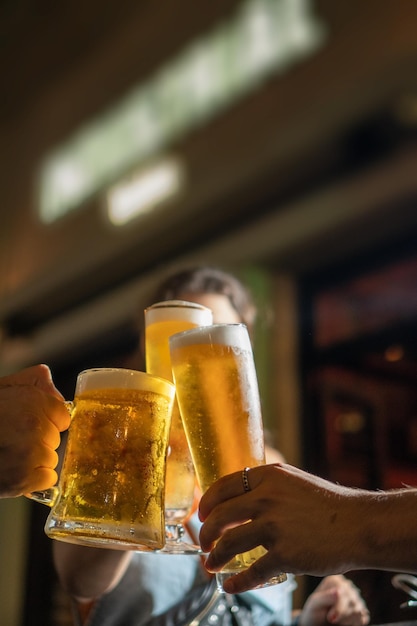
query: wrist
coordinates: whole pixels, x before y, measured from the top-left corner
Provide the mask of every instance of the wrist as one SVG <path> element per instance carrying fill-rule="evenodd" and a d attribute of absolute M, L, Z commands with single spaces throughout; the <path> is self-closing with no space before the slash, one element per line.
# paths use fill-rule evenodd
<path fill-rule="evenodd" d="M 398 570 L 414 572 L 416 567 L 415 558 L 417 547 L 417 526 L 415 522 L 417 518 L 417 489 L 410 488 L 387 491 L 372 491 L 352 490 L 346 512 L 347 543 L 340 548 L 344 551 L 349 550 L 351 562 L 346 565 L 345 571 L 352 569 L 369 569 Z"/>

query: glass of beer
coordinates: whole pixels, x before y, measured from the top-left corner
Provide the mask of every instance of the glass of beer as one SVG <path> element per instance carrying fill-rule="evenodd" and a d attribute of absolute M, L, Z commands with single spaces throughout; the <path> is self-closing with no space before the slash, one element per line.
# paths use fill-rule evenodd
<path fill-rule="evenodd" d="M 265 463 L 263 428 L 258 384 L 250 339 L 246 326 L 242 324 L 217 324 L 208 327 L 186 331 L 170 337 L 170 352 L 177 399 L 200 487 L 203 492 L 220 477 L 241 470 L 245 467 L 254 467 Z M 231 560 L 220 573 L 216 574 L 219 591 L 225 578 L 246 568 L 265 553 L 265 549 L 260 546 Z M 274 584 L 286 580 L 286 574 L 281 574 L 267 584 Z"/>
<path fill-rule="evenodd" d="M 185 529 L 183 523 L 192 510 L 195 495 L 196 479 L 192 460 L 177 403 L 174 402 L 170 432 L 166 474 L 165 493 L 166 544 L 162 552 L 182 554 L 190 554 L 201 553 L 201 548 L 184 540 Z M 145 309 L 145 343 L 146 369 L 150 374 L 157 375 L 172 381 L 172 372 L 169 345 L 169 337 L 178 332 L 212 323 L 212 313 L 210 309 L 199 304 L 180 300 L 171 300 L 156 303 Z"/>
<path fill-rule="evenodd" d="M 36 492 L 30 496 L 53 506 L 45 525 L 45 533 L 51 538 L 77 544 L 147 551 L 161 549 L 165 542 L 164 489 L 169 430 L 175 393 L 173 382 L 138 371 L 114 368 L 87 369 L 78 375 L 64 460 L 59 482 L 51 501 L 42 498 L 42 494 Z"/>

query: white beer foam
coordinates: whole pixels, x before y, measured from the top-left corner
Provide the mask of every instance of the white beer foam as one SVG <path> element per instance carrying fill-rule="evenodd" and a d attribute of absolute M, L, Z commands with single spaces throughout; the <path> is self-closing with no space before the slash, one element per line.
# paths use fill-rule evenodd
<path fill-rule="evenodd" d="M 76 389 L 76 395 L 84 392 L 88 390 L 97 389 L 113 388 L 122 389 L 136 389 L 166 394 L 169 398 L 175 394 L 175 386 L 169 381 L 149 374 L 145 372 L 121 368 L 97 368 L 93 369 L 85 370 L 78 375 Z"/>
<path fill-rule="evenodd" d="M 182 320 L 199 325 L 204 326 L 212 324 L 212 311 L 208 308 L 199 304 L 182 300 L 173 300 L 156 303 L 145 310 L 145 324 L 148 326 L 153 323 L 174 320 Z"/>
<path fill-rule="evenodd" d="M 225 345 L 242 350 L 248 351 L 252 351 L 252 348 L 247 328 L 244 324 L 214 324 L 216 325 L 206 326 L 185 331 L 173 335 L 169 340 L 171 349 L 174 349 L 179 347 L 200 344 L 216 344 Z"/>

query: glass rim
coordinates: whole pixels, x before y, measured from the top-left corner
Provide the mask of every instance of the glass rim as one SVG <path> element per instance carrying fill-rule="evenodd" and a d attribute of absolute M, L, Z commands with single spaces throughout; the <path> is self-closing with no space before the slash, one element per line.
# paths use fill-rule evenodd
<path fill-rule="evenodd" d="M 211 311 L 212 310 L 208 307 L 199 303 L 187 300 L 174 299 L 172 300 L 167 300 L 156 302 L 149 306 L 144 309 L 145 313 L 149 310 L 161 309 L 166 308 L 186 308 Z"/>
<path fill-rule="evenodd" d="M 206 325 L 213 323 L 213 314 L 211 309 L 201 304 L 189 301 L 181 300 L 168 300 L 157 302 L 144 310 L 144 315 L 145 329 L 156 323 L 177 321 L 186 322 L 194 326 Z"/>
<path fill-rule="evenodd" d="M 145 389 L 158 393 L 162 393 L 161 387 L 165 387 L 165 394 L 171 396 L 175 396 L 175 386 L 173 382 L 165 378 L 152 374 L 148 372 L 129 368 L 113 367 L 94 367 L 87 368 L 79 372 L 77 376 L 75 394 L 77 394 L 79 386 L 83 387 L 82 382 L 88 375 L 101 374 L 106 378 L 110 379 L 110 374 L 127 375 L 129 378 L 124 378 L 125 383 L 129 380 L 137 379 L 147 384 L 139 387 L 133 386 L 126 386 L 126 384 L 121 384 L 115 383 L 115 388 L 128 389 Z M 98 389 L 107 387 L 99 385 Z M 92 389 L 95 387 L 86 387 Z"/>
<path fill-rule="evenodd" d="M 247 328 L 246 324 L 240 322 L 238 323 L 219 323 L 191 328 L 174 334 L 169 337 L 169 343 L 170 347 L 180 342 L 184 339 L 202 336 L 212 339 L 211 334 L 217 334 L 223 331 L 223 330 L 232 329 L 239 332 L 241 330 L 245 331 L 244 336 L 245 343 L 248 342 L 248 348 L 252 349 L 248 328 Z M 222 342 L 214 341 L 214 343 L 222 343 L 226 345 L 235 345 L 235 342 L 222 339 Z M 212 341 L 202 341 L 202 343 L 212 343 Z M 197 341 L 189 343 L 197 343 Z"/>

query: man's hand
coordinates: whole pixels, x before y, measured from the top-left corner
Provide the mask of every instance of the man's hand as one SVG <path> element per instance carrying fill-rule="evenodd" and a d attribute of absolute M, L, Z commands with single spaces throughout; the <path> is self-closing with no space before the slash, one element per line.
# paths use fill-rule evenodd
<path fill-rule="evenodd" d="M 45 365 L 37 365 L 8 376 L 0 378 L 0 497 L 14 497 L 33 491 L 46 489 L 56 483 L 57 475 L 55 471 L 58 461 L 56 450 L 60 443 L 60 432 L 68 428 L 70 421 L 69 413 L 64 403 L 64 399 L 53 383 L 50 369 Z"/>

